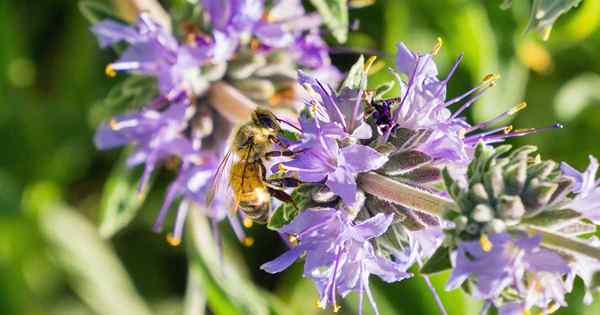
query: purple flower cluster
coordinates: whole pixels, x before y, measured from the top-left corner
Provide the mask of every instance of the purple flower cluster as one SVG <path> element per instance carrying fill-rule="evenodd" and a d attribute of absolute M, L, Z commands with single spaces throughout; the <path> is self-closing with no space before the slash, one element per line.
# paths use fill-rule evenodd
<path fill-rule="evenodd" d="M 492 234 L 484 245 L 479 241 L 464 241 L 459 243 L 454 259 L 454 267 L 446 288 L 450 290 L 460 287 L 467 280 L 472 283 L 472 295 L 476 298 L 489 300 L 497 304 L 500 314 L 522 314 L 533 307 L 547 310 L 555 305 L 566 306 L 564 296 L 569 290 L 568 285 L 564 280 L 571 271 L 566 261 L 557 253 L 540 247 L 541 237 L 521 235 L 513 236 L 507 233 Z M 504 303 L 500 297 L 502 293 L 510 290 L 521 297 L 518 302 L 512 302 Z"/>
<path fill-rule="evenodd" d="M 506 146 L 495 155 L 484 148 L 510 137 L 520 136 L 559 126 L 513 130 L 510 126 L 494 127 L 498 121 L 523 109 L 524 103 L 487 121 L 472 126 L 461 115 L 497 80 L 496 76 L 489 75 L 476 87 L 457 97 L 446 99 L 447 84 L 463 57 L 458 58 L 444 79 L 440 79 L 433 59 L 439 46 L 431 53 L 421 54 L 410 51 L 404 44 L 398 44 L 397 69 L 408 77 L 406 82 L 399 73 L 394 73 L 401 87 L 399 98 L 373 99 L 364 82 L 369 64 L 363 68 L 363 76 L 350 78 L 359 84 L 346 84 L 338 91 L 317 78 L 299 72 L 299 82 L 307 92 L 297 141 L 292 141 L 289 148 L 294 154 L 271 168 L 275 175 L 295 177 L 308 187 L 315 187 L 317 194 L 304 196 L 307 207 L 277 231 L 291 240 L 291 249 L 275 260 L 263 265 L 264 270 L 273 273 L 282 271 L 301 257 L 305 258 L 304 275 L 313 280 L 321 296 L 320 305 L 336 307 L 335 292 L 343 296 L 351 291 L 369 292 L 363 276 L 373 273 L 388 281 L 400 281 L 408 276 L 404 273 L 412 264 L 423 265 L 437 250 L 448 251 L 453 269 L 447 288 L 469 287 L 471 295 L 495 305 L 501 314 L 522 314 L 533 308 L 548 311 L 566 305 L 564 295 L 571 291 L 574 277 L 579 275 L 589 287 L 596 267 L 582 267 L 587 258 L 571 258 L 543 246 L 541 234 L 528 235 L 518 219 L 524 216 L 534 216 L 548 209 L 539 207 L 567 207 L 580 212 L 592 221 L 596 219 L 600 182 L 594 178 L 597 168 L 596 159 L 583 174 L 563 164 L 563 175 L 553 163 L 540 163 L 528 172 L 527 156 L 532 150 L 525 148 L 512 162 L 507 157 L 502 161 L 495 159 L 509 150 Z M 364 186 L 361 180 L 365 174 L 375 172 L 410 187 L 411 193 L 418 193 L 432 205 L 449 195 L 456 199 L 458 205 L 469 204 L 461 219 L 474 218 L 456 230 L 462 221 L 449 222 L 424 209 L 420 201 L 401 196 L 390 198 L 387 192 Z M 438 191 L 433 183 L 440 181 L 439 168 L 451 168 L 464 178 L 460 183 L 484 181 L 458 197 L 457 187 L 446 186 L 447 191 Z M 572 181 L 564 176 L 571 176 L 578 186 L 573 191 L 568 187 Z M 397 274 L 383 273 L 390 266 L 395 266 Z M 351 260 L 347 255 L 354 252 L 363 259 Z M 457 111 L 450 111 L 449 106 L 463 102 Z"/>
<path fill-rule="evenodd" d="M 330 208 L 316 208 L 305 210 L 300 214 L 289 224 L 278 231 L 290 240 L 293 245 L 291 249 L 276 259 L 263 265 L 261 268 L 270 273 L 280 272 L 304 255 L 304 276 L 313 280 L 319 292 L 320 297 L 319 306 L 325 308 L 332 304 L 335 312 L 339 309 L 336 300 L 336 295 L 346 296 L 350 292 L 354 291 L 359 293 L 361 302 L 365 292 L 375 312 L 377 313 L 376 305 L 368 285 L 368 279 L 371 274 L 376 275 L 386 282 L 396 282 L 411 276 L 406 271 L 408 266 L 377 255 L 371 240 L 383 234 L 392 223 L 393 215 L 379 214 L 367 220 L 360 222 L 353 222 L 346 211 Z M 358 306 L 362 309 L 362 302 Z"/>
<path fill-rule="evenodd" d="M 111 20 L 104 20 L 93 25 L 92 30 L 102 48 L 124 43 L 126 47 L 117 60 L 106 67 L 106 75 L 113 76 L 122 71 L 155 78 L 159 95 L 141 109 L 130 113 L 115 116 L 98 128 L 95 140 L 97 147 L 103 150 L 128 145 L 133 145 L 133 151 L 127 161 L 128 166 L 144 165 L 144 171 L 138 187 L 139 192 L 146 190 L 152 173 L 162 164 L 178 163 L 177 175 L 168 188 L 163 205 L 154 226 L 155 230 L 159 231 L 175 199 L 181 198 L 173 234 L 169 236 L 170 243 L 179 244 L 182 228 L 190 203 L 204 205 L 208 188 L 226 145 L 225 140 L 232 127 L 227 123 L 215 123 L 224 119 L 217 114 L 220 104 L 206 104 L 206 95 L 213 82 L 227 79 L 227 70 L 229 62 L 239 64 L 244 61 L 237 60 L 240 51 L 250 50 L 254 54 L 267 57 L 273 54 L 284 54 L 288 56 L 292 74 L 300 67 L 312 73 L 322 73 L 337 82 L 339 74 L 331 64 L 326 43 L 320 38 L 319 29 L 322 20 L 319 15 L 305 12 L 300 0 L 275 0 L 267 6 L 265 0 L 237 0 L 215 1 L 205 0 L 201 4 L 206 24 L 197 30 L 183 30 L 185 36 L 181 40 L 151 19 L 150 14 L 142 13 L 134 24 L 129 25 Z M 217 221 L 226 217 L 226 212 L 216 201 L 207 214 Z M 237 219 L 229 216 L 238 235 L 243 235 Z M 262 80 L 269 77 L 263 74 Z"/>
<path fill-rule="evenodd" d="M 431 53 L 422 54 L 411 51 L 403 43 L 397 44 L 398 51 L 396 61 L 398 71 L 408 76 L 407 83 L 396 73 L 401 89 L 401 97 L 395 100 L 397 105 L 392 114 L 389 110 L 386 114 L 392 117 L 385 119 L 390 122 L 383 126 L 385 131 L 381 142 L 385 142 L 394 128 L 429 129 L 433 133 L 417 148 L 444 164 L 451 163 L 459 167 L 464 166 L 471 161 L 475 147 L 479 142 L 490 143 L 498 143 L 507 138 L 529 134 L 541 130 L 533 128 L 514 130 L 509 126 L 503 126 L 487 130 L 483 130 L 494 125 L 503 118 L 514 114 L 524 108 L 526 104 L 522 103 L 490 120 L 471 126 L 461 115 L 483 95 L 486 90 L 494 85 L 499 76 L 495 75 L 489 75 L 484 78 L 481 83 L 463 94 L 450 99 L 446 98 L 447 85 L 462 60 L 462 55 L 457 59 L 444 79 L 439 79 L 437 66 L 433 58 L 441 45 L 441 40 Z M 463 104 L 453 113 L 448 107 L 461 102 Z M 558 124 L 548 128 L 560 128 Z"/>

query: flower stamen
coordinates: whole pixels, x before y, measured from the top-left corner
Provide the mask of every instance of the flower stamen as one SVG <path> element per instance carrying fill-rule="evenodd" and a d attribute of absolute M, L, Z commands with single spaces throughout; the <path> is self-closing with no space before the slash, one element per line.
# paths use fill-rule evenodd
<path fill-rule="evenodd" d="M 432 50 L 431 54 L 434 56 L 436 56 L 439 52 L 443 45 L 443 41 L 441 37 L 437 37 L 437 41 Z"/>
<path fill-rule="evenodd" d="M 181 238 L 175 236 L 171 233 L 169 233 L 166 235 L 166 239 L 168 243 L 172 246 L 177 246 L 181 244 Z"/>
<path fill-rule="evenodd" d="M 493 246 L 492 242 L 489 239 L 486 234 L 482 234 L 480 238 L 480 245 L 484 252 L 489 252 L 492 250 Z"/>
<path fill-rule="evenodd" d="M 254 238 L 247 236 L 242 240 L 242 244 L 247 247 L 249 247 L 253 246 L 254 242 L 255 242 Z"/>
<path fill-rule="evenodd" d="M 253 220 L 248 217 L 245 217 L 243 220 L 243 226 L 246 228 L 251 228 L 253 225 Z"/>
<path fill-rule="evenodd" d="M 112 64 L 108 64 L 105 68 L 105 74 L 109 77 L 114 77 L 118 74 L 117 73 L 113 67 L 113 65 Z"/>

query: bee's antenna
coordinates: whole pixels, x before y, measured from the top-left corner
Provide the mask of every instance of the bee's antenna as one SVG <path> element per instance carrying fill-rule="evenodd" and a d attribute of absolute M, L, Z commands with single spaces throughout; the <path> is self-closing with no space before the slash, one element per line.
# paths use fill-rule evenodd
<path fill-rule="evenodd" d="M 280 118 L 276 118 L 279 122 L 283 123 L 295 129 L 300 132 L 302 132 L 302 129 L 298 127 L 292 123 Z"/>

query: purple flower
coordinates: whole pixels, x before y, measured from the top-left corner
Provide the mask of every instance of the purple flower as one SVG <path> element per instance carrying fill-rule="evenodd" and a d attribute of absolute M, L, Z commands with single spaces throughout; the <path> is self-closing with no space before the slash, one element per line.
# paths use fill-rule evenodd
<path fill-rule="evenodd" d="M 486 131 L 479 131 L 494 124 L 503 118 L 514 114 L 525 107 L 524 102 L 490 120 L 472 126 L 460 115 L 484 94 L 486 90 L 495 84 L 497 76 L 488 76 L 477 86 L 457 97 L 450 99 L 446 99 L 446 86 L 462 59 L 462 55 L 458 58 L 444 79 L 439 79 L 437 67 L 433 59 L 439 45 L 435 48 L 433 53 L 420 54 L 410 51 L 402 42 L 398 46 L 397 65 L 398 70 L 408 76 L 408 82 L 404 82 L 399 75 L 396 75 L 401 88 L 401 97 L 393 100 L 397 105 L 397 109 L 392 113 L 384 108 L 378 109 L 377 124 L 385 124 L 379 128 L 384 131 L 383 142 L 385 142 L 395 127 L 414 129 L 428 129 L 432 131 L 431 136 L 417 149 L 427 154 L 436 160 L 452 163 L 462 167 L 469 163 L 473 155 L 475 146 L 481 141 L 488 143 L 500 142 L 507 138 L 529 134 L 550 128 L 561 128 L 560 124 L 548 127 L 539 129 L 530 128 L 512 131 L 511 127 L 507 126 Z M 450 112 L 448 106 L 464 101 L 463 105 L 456 111 Z"/>
<path fill-rule="evenodd" d="M 600 270 L 600 261 L 583 255 L 575 255 L 571 265 L 572 271 L 567 280 L 570 286 L 572 286 L 576 276 L 582 279 L 586 288 L 586 292 L 584 298 L 584 303 L 590 305 L 593 301 L 593 297 L 592 295 L 593 291 L 600 292 L 600 288 L 595 283 L 594 277 L 598 277 Z M 600 247 L 600 240 L 595 236 L 594 236 L 586 240 L 587 243 L 595 247 Z"/>
<path fill-rule="evenodd" d="M 299 82 L 304 85 L 311 95 L 306 101 L 307 106 L 312 114 L 312 118 L 301 118 L 302 134 L 302 141 L 292 147 L 297 152 L 291 160 L 277 165 L 276 170 L 283 170 L 296 175 L 301 181 L 314 183 L 323 181 L 336 194 L 341 197 L 346 205 L 350 205 L 355 202 L 357 190 L 356 178 L 357 174 L 380 168 L 387 161 L 387 157 L 368 146 L 356 143 L 349 138 L 362 139 L 369 138 L 371 134 L 371 128 L 361 119 L 362 111 L 354 110 L 355 102 L 360 105 L 358 101 L 348 95 L 349 91 L 338 96 L 331 87 L 325 86 L 319 81 L 306 75 L 299 71 Z M 339 144 L 346 141 L 344 147 Z"/>
<path fill-rule="evenodd" d="M 218 1 L 210 0 L 203 0 L 202 3 L 203 7 L 208 14 L 212 27 L 216 30 L 228 33 L 239 33 L 247 31 L 250 29 L 259 21 L 263 14 L 264 2 L 263 0 L 222 0 Z"/>
<path fill-rule="evenodd" d="M 282 163 L 285 170 L 296 174 L 301 181 L 306 182 L 320 182 L 324 180 L 326 185 L 337 195 L 341 197 L 345 204 L 349 205 L 355 202 L 357 190 L 356 177 L 358 173 L 365 172 L 379 168 L 387 161 L 388 158 L 367 146 L 359 144 L 354 144 L 341 148 L 335 139 L 327 138 L 321 135 L 317 135 L 303 144 L 303 149 L 295 156 L 293 160 Z"/>
<path fill-rule="evenodd" d="M 525 309 L 535 306 L 545 308 L 552 302 L 564 305 L 564 294 L 568 291 L 568 287 L 563 278 L 570 272 L 570 268 L 562 257 L 554 252 L 540 247 L 541 236 L 530 237 L 522 235 L 516 238 L 507 233 L 498 233 L 480 241 L 466 241 L 460 242 L 453 258 L 454 269 L 447 284 L 447 289 L 454 289 L 460 286 L 467 279 L 474 281 L 474 297 L 490 300 L 494 300 L 508 287 L 515 289 L 521 297 Z M 510 309 L 517 307 L 513 305 L 506 308 Z"/>
<path fill-rule="evenodd" d="M 272 49 L 287 49 L 300 65 L 313 69 L 319 69 L 323 67 L 331 67 L 331 62 L 328 55 L 329 48 L 319 35 L 318 30 L 322 22 L 319 15 L 305 13 L 301 0 L 284 0 L 274 1 L 270 8 L 265 8 L 264 1 L 260 0 L 229 0 L 219 1 L 203 0 L 203 6 L 207 12 L 213 27 L 213 31 L 217 31 L 238 42 L 248 34 L 255 38 L 261 50 L 268 52 Z"/>
<path fill-rule="evenodd" d="M 206 205 L 206 197 L 207 189 L 217 165 L 215 156 L 209 152 L 191 149 L 190 154 L 186 155 L 181 158 L 181 165 L 177 176 L 168 187 L 165 197 L 158 216 L 153 227 L 156 232 L 160 231 L 167 214 L 173 202 L 178 196 L 182 196 L 182 200 L 179 205 L 173 232 L 168 237 L 169 242 L 173 245 L 177 245 L 180 243 L 184 224 L 187 213 L 191 203 L 195 203 L 198 205 Z M 205 214 L 217 221 L 223 220 L 224 216 L 217 212 L 211 207 L 210 212 Z"/>
<path fill-rule="evenodd" d="M 162 95 L 171 97 L 182 91 L 190 93 L 195 92 L 202 87 L 198 87 L 199 66 L 215 55 L 215 47 L 222 42 L 216 34 L 214 39 L 210 41 L 210 47 L 197 47 L 189 45 L 180 45 L 172 35 L 152 20 L 147 14 L 143 13 L 139 17 L 136 23 L 132 26 L 126 25 L 109 20 L 105 20 L 95 24 L 92 28 L 97 37 L 101 47 L 105 47 L 123 41 L 129 44 L 128 48 L 124 51 L 118 60 L 108 65 L 106 71 L 109 76 L 114 76 L 119 71 L 125 71 L 149 75 L 158 78 L 159 88 Z"/>
<path fill-rule="evenodd" d="M 369 139 L 372 135 L 371 127 L 365 122 L 363 109 L 361 105 L 361 96 L 364 92 L 347 89 L 343 89 L 338 96 L 331 87 L 312 77 L 307 75 L 303 72 L 299 71 L 298 77 L 298 82 L 306 88 L 309 94 L 305 100 L 307 107 L 314 116 L 314 120 L 312 124 L 320 123 L 324 128 L 333 128 L 334 125 L 337 130 L 336 133 L 341 139 L 349 136 L 358 139 Z"/>
<path fill-rule="evenodd" d="M 103 150 L 117 147 L 132 143 L 135 144 L 135 149 L 128 159 L 128 165 L 132 166 L 144 163 L 145 169 L 138 190 L 143 190 L 158 162 L 172 155 L 181 156 L 190 155 L 193 151 L 189 141 L 181 133 L 187 126 L 187 120 L 193 113 L 193 107 L 189 107 L 188 101 L 181 101 L 171 105 L 164 113 L 155 110 L 145 109 L 137 113 L 121 115 L 114 118 L 107 124 L 100 125 L 95 136 L 95 143 L 98 148 Z"/>
<path fill-rule="evenodd" d="M 598 163 L 597 159 L 589 155 L 590 163 L 587 169 L 581 173 L 566 163 L 562 163 L 561 169 L 564 174 L 571 177 L 575 180 L 575 187 L 573 191 L 576 195 L 572 201 L 565 205 L 566 208 L 570 208 L 579 212 L 587 218 L 591 220 L 596 224 L 600 224 L 600 179 L 596 179 L 596 175 L 598 168 Z"/>
<path fill-rule="evenodd" d="M 361 299 L 359 310 L 361 310 L 363 293 L 366 292 L 373 308 L 377 314 L 376 306 L 368 286 L 368 279 L 371 274 L 375 274 L 387 282 L 396 282 L 411 276 L 405 271 L 408 266 L 402 265 L 377 255 L 370 241 L 384 233 L 392 222 L 393 215 L 379 214 L 367 220 L 354 224 L 346 212 L 329 208 L 306 209 L 289 224 L 283 227 L 279 232 L 288 237 L 296 245 L 276 259 L 265 264 L 260 268 L 270 273 L 280 272 L 304 255 L 305 260 L 304 269 L 304 276 L 311 278 L 315 283 L 320 295 L 319 305 L 324 308 L 331 303 L 337 311 L 336 295 L 346 296 L 351 291 L 359 292 Z"/>

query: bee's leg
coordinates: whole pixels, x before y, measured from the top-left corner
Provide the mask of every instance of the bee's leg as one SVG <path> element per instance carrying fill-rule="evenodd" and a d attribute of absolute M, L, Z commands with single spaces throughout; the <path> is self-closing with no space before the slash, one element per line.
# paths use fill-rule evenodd
<path fill-rule="evenodd" d="M 268 159 L 275 157 L 290 157 L 295 155 L 296 153 L 296 152 L 289 150 L 286 150 L 282 151 L 272 151 L 268 152 L 265 154 L 265 158 Z"/>
<path fill-rule="evenodd" d="M 287 188 L 294 188 L 300 185 L 302 182 L 295 178 L 291 177 L 287 177 L 283 178 L 276 178 L 272 179 L 264 180 L 267 186 L 278 189 Z"/>
<path fill-rule="evenodd" d="M 287 145 L 277 138 L 278 137 L 273 136 L 269 136 L 269 140 L 274 143 L 285 149 L 289 148 L 288 147 L 288 145 Z"/>
<path fill-rule="evenodd" d="M 290 150 L 276 151 L 272 151 L 268 152 L 265 154 L 265 158 L 270 159 L 268 158 L 277 157 L 291 157 L 295 155 L 303 152 L 308 150 L 308 148 L 305 148 L 300 150 L 294 151 Z"/>
<path fill-rule="evenodd" d="M 250 146 L 248 148 L 244 165 L 242 173 L 240 189 L 241 188 L 242 192 L 244 188 L 244 183 L 246 170 L 249 163 L 248 164 L 248 160 L 250 156 L 250 154 L 253 148 L 253 142 L 250 142 Z M 251 137 L 250 139 L 252 139 Z"/>
<path fill-rule="evenodd" d="M 298 212 L 300 210 L 294 201 L 291 195 L 282 190 L 276 189 L 271 187 L 267 187 L 270 194 L 275 198 L 283 202 L 287 203 L 291 203 Z"/>

